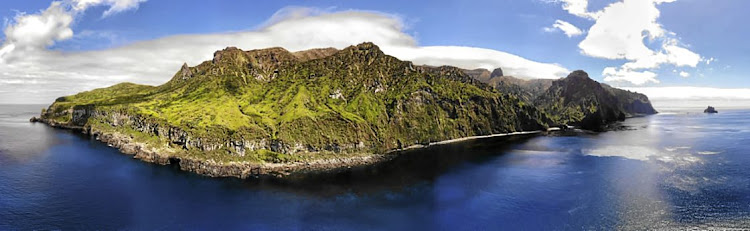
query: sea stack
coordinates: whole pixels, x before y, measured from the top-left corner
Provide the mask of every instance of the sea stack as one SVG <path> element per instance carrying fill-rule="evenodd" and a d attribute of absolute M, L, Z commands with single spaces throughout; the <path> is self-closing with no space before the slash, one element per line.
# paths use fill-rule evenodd
<path fill-rule="evenodd" d="M 704 110 L 704 113 L 718 113 L 718 111 L 716 111 L 714 107 L 710 106 L 708 106 L 707 109 Z"/>

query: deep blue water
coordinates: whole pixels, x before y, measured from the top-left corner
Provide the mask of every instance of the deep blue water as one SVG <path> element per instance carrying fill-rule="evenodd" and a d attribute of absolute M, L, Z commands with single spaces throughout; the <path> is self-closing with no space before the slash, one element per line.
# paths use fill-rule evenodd
<path fill-rule="evenodd" d="M 86 136 L 26 122 L 44 106 L 0 106 L 0 230 L 17 229 L 118 229 L 141 230 L 167 229 L 218 230 L 226 229 L 361 230 L 385 229 L 394 230 L 520 230 L 644 229 L 671 228 L 750 227 L 750 111 L 724 111 L 715 115 L 679 112 L 630 119 L 623 123 L 634 130 L 567 136 L 539 136 L 528 138 L 498 138 L 438 146 L 407 153 L 392 162 L 336 174 L 312 176 L 283 181 L 267 179 L 214 179 L 180 171 L 171 166 L 161 166 L 140 162 Z"/>

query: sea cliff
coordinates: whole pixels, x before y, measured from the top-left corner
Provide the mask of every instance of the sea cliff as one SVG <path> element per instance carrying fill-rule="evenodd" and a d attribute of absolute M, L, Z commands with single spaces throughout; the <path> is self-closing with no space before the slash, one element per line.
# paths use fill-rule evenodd
<path fill-rule="evenodd" d="M 181 169 L 209 176 L 242 178 L 261 175 L 282 176 L 296 172 L 327 170 L 369 164 L 392 158 L 395 150 L 461 138 L 530 131 L 544 131 L 554 122 L 543 112 L 511 94 L 506 94 L 474 79 L 455 67 L 434 67 L 420 66 L 386 55 L 373 43 L 364 43 L 341 50 L 329 48 L 298 52 L 290 52 L 280 48 L 244 51 L 233 47 L 216 52 L 213 59 L 192 67 L 184 64 L 170 81 L 158 87 L 125 83 L 59 98 L 35 120 L 57 127 L 79 130 L 141 160 L 161 164 L 179 164 Z"/>

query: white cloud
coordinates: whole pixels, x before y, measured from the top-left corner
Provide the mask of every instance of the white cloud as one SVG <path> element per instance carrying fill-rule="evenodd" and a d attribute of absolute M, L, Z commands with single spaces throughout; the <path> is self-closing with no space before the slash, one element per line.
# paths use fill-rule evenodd
<path fill-rule="evenodd" d="M 657 83 L 655 74 L 649 70 L 659 69 L 662 65 L 668 64 L 679 67 L 696 67 L 703 59 L 700 55 L 681 45 L 675 34 L 664 29 L 657 21 L 660 16 L 660 10 L 656 7 L 663 3 L 673 2 L 676 0 L 626 0 L 615 2 L 596 12 L 587 12 L 588 0 L 558 0 L 565 3 L 563 9 L 576 16 L 596 20 L 588 31 L 587 36 L 578 44 L 582 54 L 597 58 L 628 61 L 615 70 L 615 67 L 607 67 L 603 73 L 605 81 L 625 81 L 638 85 L 651 82 Z M 652 50 L 647 44 L 661 44 L 657 50 Z"/>
<path fill-rule="evenodd" d="M 5 21 L 6 27 L 3 32 L 7 38 L 0 47 L 0 63 L 13 59 L 13 53 L 17 53 L 17 56 L 21 56 L 27 51 L 42 50 L 55 44 L 55 42 L 70 39 L 74 35 L 71 26 L 76 15 L 84 11 L 89 7 L 101 5 L 107 5 L 111 8 L 104 12 L 104 16 L 130 9 L 137 8 L 139 3 L 147 1 L 145 0 L 72 0 L 68 1 L 53 1 L 47 9 L 36 14 L 17 13 L 12 22 Z"/>
<path fill-rule="evenodd" d="M 709 65 L 713 62 L 716 61 L 715 58 L 711 57 L 712 58 L 708 58 L 704 60 L 705 62 L 705 64 Z"/>
<path fill-rule="evenodd" d="M 611 82 L 629 82 L 636 85 L 642 85 L 649 82 L 654 83 L 660 83 L 660 81 L 656 79 L 657 74 L 649 71 L 635 71 L 627 69 L 617 69 L 613 67 L 608 67 L 603 70 L 604 81 Z"/>
<path fill-rule="evenodd" d="M 558 64 L 551 64 L 532 61 L 516 55 L 494 50 L 482 48 L 453 46 L 430 46 L 420 47 L 412 46 L 406 47 L 392 46 L 383 46 L 383 51 L 394 56 L 405 60 L 409 60 L 419 64 L 423 64 L 436 66 L 441 65 L 449 65 L 467 69 L 485 68 L 491 70 L 498 67 L 502 68 L 505 75 L 529 78 L 541 78 L 554 79 L 566 76 L 571 72 Z"/>
<path fill-rule="evenodd" d="M 507 74 L 522 77 L 553 78 L 566 76 L 570 71 L 557 64 L 535 62 L 509 53 L 483 48 L 451 46 L 419 46 L 415 38 L 404 32 L 404 25 L 398 17 L 376 12 L 351 11 L 329 12 L 299 8 L 276 16 L 257 30 L 227 33 L 192 35 L 178 35 L 134 43 L 110 49 L 80 52 L 65 52 L 42 49 L 28 52 L 19 52 L 18 58 L 0 64 L 0 79 L 8 80 L 0 83 L 0 99 L 0 103 L 49 103 L 57 97 L 95 88 L 108 86 L 123 81 L 155 85 L 164 83 L 177 71 L 183 62 L 194 65 L 211 58 L 214 51 L 230 46 L 236 46 L 245 50 L 280 46 L 292 51 L 323 47 L 342 48 L 369 40 L 380 46 L 385 53 L 420 64 L 457 66 L 463 68 L 489 68 L 502 67 Z"/>
<path fill-rule="evenodd" d="M 736 89 L 722 88 L 696 87 L 682 86 L 676 86 L 674 87 L 627 87 L 622 89 L 639 92 L 647 95 L 650 99 L 663 100 L 750 100 L 750 89 L 744 88 L 734 88 Z"/>
<path fill-rule="evenodd" d="M 717 107 L 719 111 L 730 109 L 746 109 L 750 108 L 750 89 L 746 88 L 736 88 L 732 89 L 724 88 L 695 87 L 685 86 L 676 86 L 674 87 L 627 87 L 622 89 L 638 92 L 647 95 L 656 109 L 661 112 L 678 111 L 682 112 L 686 111 L 697 112 L 701 112 L 709 105 Z"/>
<path fill-rule="evenodd" d="M 567 36 L 570 37 L 578 36 L 584 33 L 583 32 L 583 31 L 574 25 L 565 21 L 561 20 L 556 20 L 552 27 L 545 27 L 544 30 L 548 32 L 561 31 Z"/>
<path fill-rule="evenodd" d="M 554 3 L 561 3 L 564 10 L 573 15 L 584 18 L 591 19 L 595 19 L 600 16 L 600 12 L 588 12 L 588 0 L 544 0 L 545 2 Z"/>
<path fill-rule="evenodd" d="M 146 0 L 72 0 L 72 5 L 74 10 L 79 11 L 83 11 L 90 7 L 94 6 L 103 5 L 111 7 L 103 13 L 103 17 L 107 17 L 114 14 L 124 11 L 133 9 L 137 9 L 140 3 L 148 1 Z"/>
<path fill-rule="evenodd" d="M 680 76 L 686 78 L 690 76 L 690 74 L 686 72 L 683 71 L 679 73 Z"/>
<path fill-rule="evenodd" d="M 56 41 L 68 39 L 73 36 L 73 32 L 70 26 L 73 21 L 73 16 L 68 13 L 63 7 L 61 2 L 53 2 L 47 9 L 37 14 L 29 14 L 20 13 L 14 18 L 13 23 L 7 26 L 4 30 L 6 40 L 0 50 L 0 62 L 5 57 L 15 50 L 30 50 L 41 49 L 53 45 Z"/>

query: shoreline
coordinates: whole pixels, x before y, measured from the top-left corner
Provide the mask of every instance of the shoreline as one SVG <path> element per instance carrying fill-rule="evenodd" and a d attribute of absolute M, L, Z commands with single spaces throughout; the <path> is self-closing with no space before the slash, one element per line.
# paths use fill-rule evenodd
<path fill-rule="evenodd" d="M 54 128 L 80 132 L 96 140 L 116 149 L 121 153 L 127 155 L 133 155 L 133 159 L 160 165 L 178 165 L 180 170 L 210 177 L 230 177 L 242 179 L 265 177 L 281 178 L 294 174 L 300 174 L 332 172 L 348 168 L 372 165 L 388 161 L 398 157 L 398 152 L 467 141 L 499 137 L 533 135 L 541 134 L 556 130 L 552 128 L 544 131 L 527 131 L 464 137 L 454 139 L 432 142 L 428 144 L 416 144 L 404 148 L 390 150 L 382 154 L 371 153 L 364 155 L 345 156 L 338 158 L 319 159 L 307 162 L 268 163 L 235 162 L 221 163 L 210 159 L 206 160 L 168 154 L 167 151 L 156 149 L 139 142 L 135 142 L 127 135 L 116 133 L 105 133 L 101 131 L 89 130 L 81 126 L 73 126 L 33 117 L 28 121 L 43 123 Z"/>
<path fill-rule="evenodd" d="M 556 131 L 560 128 L 554 129 L 556 128 L 551 128 L 545 131 L 540 130 L 538 131 L 526 131 L 507 133 L 503 133 L 493 134 L 487 135 L 473 136 L 458 138 L 447 140 L 432 142 L 428 144 L 424 145 L 418 144 L 412 145 L 401 149 L 397 149 L 386 152 L 387 153 L 402 151 L 417 149 L 424 148 L 432 146 L 448 144 L 461 142 L 473 140 L 484 139 L 497 137 L 514 136 L 522 135 L 539 134 L 552 131 Z"/>

